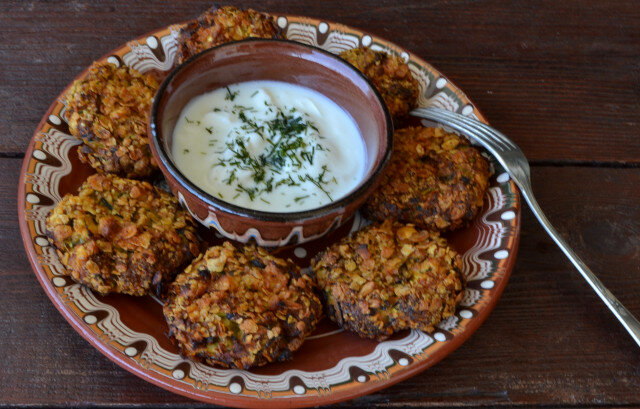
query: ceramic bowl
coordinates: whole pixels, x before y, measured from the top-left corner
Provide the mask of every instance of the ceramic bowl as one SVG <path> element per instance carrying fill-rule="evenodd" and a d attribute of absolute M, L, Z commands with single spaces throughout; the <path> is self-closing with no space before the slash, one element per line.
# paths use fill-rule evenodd
<path fill-rule="evenodd" d="M 161 85 L 154 99 L 149 127 L 150 143 L 153 154 L 171 189 L 181 202 L 200 223 L 214 229 L 227 238 L 241 242 L 254 241 L 261 246 L 279 246 L 300 243 L 319 238 L 348 220 L 373 191 L 392 150 L 393 127 L 391 119 L 383 100 L 372 84 L 356 69 L 336 56 L 318 48 L 290 41 L 254 39 L 225 44 L 200 53 L 174 69 Z M 248 209 L 221 200 L 203 191 L 182 174 L 175 165 L 171 153 L 173 130 L 182 110 L 189 101 L 199 95 L 231 84 L 255 80 L 275 80 L 303 86 L 320 92 L 343 108 L 354 120 L 364 140 L 366 157 L 365 176 L 356 188 L 343 198 L 311 210 L 287 213 L 275 213 Z"/>

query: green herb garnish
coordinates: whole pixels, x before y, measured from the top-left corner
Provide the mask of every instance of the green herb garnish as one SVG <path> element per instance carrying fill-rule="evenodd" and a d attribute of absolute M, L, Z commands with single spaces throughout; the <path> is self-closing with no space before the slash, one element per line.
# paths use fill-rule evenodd
<path fill-rule="evenodd" d="M 325 187 L 328 183 L 337 181 L 329 174 L 326 165 L 322 169 L 322 173 L 315 175 L 298 172 L 304 169 L 305 164 L 313 165 L 318 153 L 329 150 L 316 141 L 322 138 L 317 127 L 309 120 L 307 114 L 300 113 L 294 108 L 280 109 L 264 101 L 266 113 L 271 113 L 267 119 L 260 119 L 248 114 L 257 111 L 253 108 L 236 104 L 230 109 L 225 107 L 225 112 L 235 115 L 241 122 L 240 126 L 230 129 L 224 147 L 216 152 L 222 156 L 215 165 L 228 168 L 223 184 L 236 186 L 236 196 L 246 194 L 251 201 L 259 199 L 266 203 L 270 203 L 259 195 L 269 193 L 282 186 L 299 186 L 303 183 L 310 182 L 314 185 L 331 200 L 331 196 Z M 256 153 L 248 149 L 249 140 L 258 137 L 268 144 L 264 152 Z M 248 172 L 253 183 L 251 188 L 239 183 L 237 171 Z M 233 91 L 226 85 L 225 101 L 234 101 L 241 91 Z M 295 203 L 303 200 L 310 195 L 294 198 Z M 213 134 L 213 127 L 204 128 L 209 134 Z M 209 141 L 209 146 L 214 146 L 215 141 Z M 258 91 L 254 91 L 250 97 L 257 95 Z M 214 108 L 215 113 L 221 108 Z"/>
<path fill-rule="evenodd" d="M 233 101 L 235 98 L 239 93 L 239 91 L 232 92 L 229 88 L 228 86 L 223 87 L 226 89 L 227 93 L 225 97 L 225 100 Z"/>

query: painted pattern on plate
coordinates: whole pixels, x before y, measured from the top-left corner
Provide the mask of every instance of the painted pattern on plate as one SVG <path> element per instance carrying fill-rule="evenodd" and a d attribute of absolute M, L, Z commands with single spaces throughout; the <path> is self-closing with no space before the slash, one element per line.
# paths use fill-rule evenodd
<path fill-rule="evenodd" d="M 289 362 L 272 364 L 255 370 L 219 369 L 182 358 L 164 334 L 166 329 L 159 302 L 149 297 L 99 296 L 69 279 L 45 235 L 45 221 L 49 212 L 65 193 L 75 192 L 80 183 L 93 171 L 79 162 L 76 152 L 77 141 L 68 134 L 64 105 L 61 99 L 53 104 L 38 128 L 27 153 L 21 184 L 20 206 L 24 209 L 25 220 L 21 220 L 23 237 L 36 274 L 56 306 L 77 330 L 102 352 L 122 366 L 141 377 L 173 391 L 206 401 L 233 405 L 259 407 L 284 405 L 279 399 L 292 399 L 286 405 L 307 406 L 335 402 L 368 393 L 401 380 L 433 364 L 457 347 L 479 326 L 495 303 L 505 285 L 514 262 L 519 232 L 520 202 L 515 186 L 497 164 L 481 213 L 463 234 L 453 233 L 448 236 L 453 246 L 463 252 L 463 263 L 467 284 L 463 299 L 454 316 L 442 322 L 435 332 L 405 331 L 384 342 L 363 340 L 341 330 L 325 320 Z M 362 45 L 397 54 L 407 61 L 420 86 L 419 106 L 434 105 L 483 120 L 482 116 L 458 89 L 426 62 L 393 44 L 344 25 L 320 21 L 304 17 L 280 16 L 276 20 L 289 39 L 316 46 L 335 53 Z M 134 40 L 103 58 L 116 65 L 124 64 L 143 72 L 165 73 L 172 69 L 180 26 L 174 25 Z M 310 258 L 330 242 L 363 226 L 366 222 L 357 214 L 354 219 L 325 239 L 281 250 L 279 254 L 297 261 L 307 268 Z M 226 396 L 247 397 L 243 400 L 226 399 Z M 212 236 L 212 243 L 220 239 Z"/>

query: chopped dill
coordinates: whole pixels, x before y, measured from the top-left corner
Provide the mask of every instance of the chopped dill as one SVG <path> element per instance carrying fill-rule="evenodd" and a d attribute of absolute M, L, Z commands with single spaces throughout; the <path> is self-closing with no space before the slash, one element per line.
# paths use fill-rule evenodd
<path fill-rule="evenodd" d="M 258 191 L 258 189 L 254 187 L 255 188 L 247 188 L 242 185 L 243 184 L 238 184 L 236 190 L 236 191 L 241 192 L 245 192 L 249 197 L 252 202 L 255 198 Z"/>
<path fill-rule="evenodd" d="M 319 153 L 330 151 L 317 141 L 324 138 L 306 113 L 300 112 L 294 107 L 288 107 L 281 109 L 265 100 L 259 116 L 249 114 L 257 112 L 255 108 L 237 104 L 229 104 L 224 107 L 212 109 L 216 112 L 223 111 L 236 117 L 241 124 L 229 129 L 220 151 L 216 151 L 220 156 L 213 167 L 219 166 L 225 168 L 222 182 L 235 188 L 236 193 L 233 199 L 246 194 L 251 201 L 259 199 L 268 204 L 272 204 L 260 195 L 268 194 L 281 187 L 296 187 L 303 186 L 308 182 L 316 187 L 332 201 L 331 195 L 326 188 L 327 184 L 337 182 L 325 165 L 319 174 L 312 174 L 304 171 L 307 165 L 314 166 Z M 233 91 L 225 85 L 226 93 L 224 99 L 232 102 L 240 94 L 239 90 Z M 254 145 L 255 138 L 259 138 L 265 143 L 262 152 L 256 152 Z M 293 198 L 296 203 L 308 198 L 309 194 Z M 206 127 L 205 130 L 212 136 L 214 127 Z M 216 146 L 216 140 L 209 140 L 208 146 Z M 255 96 L 260 92 L 256 90 L 250 96 Z"/>
<path fill-rule="evenodd" d="M 225 100 L 233 101 L 235 98 L 239 93 L 239 91 L 232 92 L 229 88 L 228 86 L 223 87 L 226 89 L 227 93 L 225 97 Z"/>
<path fill-rule="evenodd" d="M 333 200 L 331 196 L 328 192 L 323 186 L 329 182 L 324 180 L 325 175 L 328 170 L 326 165 L 322 165 L 322 172 L 315 178 L 309 175 L 308 173 L 303 176 L 297 175 L 301 182 L 308 181 L 312 183 L 317 187 L 331 200 Z"/>
<path fill-rule="evenodd" d="M 230 174 L 228 178 L 222 181 L 228 185 L 231 185 L 232 182 L 237 179 L 236 172 L 235 168 Z"/>

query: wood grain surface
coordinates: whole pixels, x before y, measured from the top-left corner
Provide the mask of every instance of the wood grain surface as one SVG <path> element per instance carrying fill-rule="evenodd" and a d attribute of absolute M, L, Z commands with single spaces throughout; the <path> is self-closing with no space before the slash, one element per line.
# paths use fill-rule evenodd
<path fill-rule="evenodd" d="M 638 1 L 471 1 L 301 1 L 271 0 L 232 2 L 238 6 L 283 13 L 308 15 L 354 26 L 394 41 L 433 64 L 468 94 L 492 124 L 513 138 L 531 159 L 534 191 L 551 221 L 615 295 L 636 315 L 640 316 L 640 12 Z M 0 5 L 0 234 L 0 406 L 159 406 L 200 407 L 205 405 L 157 388 L 116 366 L 82 339 L 53 307 L 32 272 L 23 247 L 17 221 L 17 184 L 24 151 L 41 116 L 66 85 L 96 58 L 144 32 L 192 18 L 211 4 L 204 1 L 4 1 Z M 539 226 L 528 209 L 524 210 L 518 260 L 505 292 L 486 322 L 461 348 L 421 374 L 383 391 L 339 405 L 343 407 L 469 407 L 487 405 L 511 407 L 615 407 L 640 405 L 640 350 Z"/>

